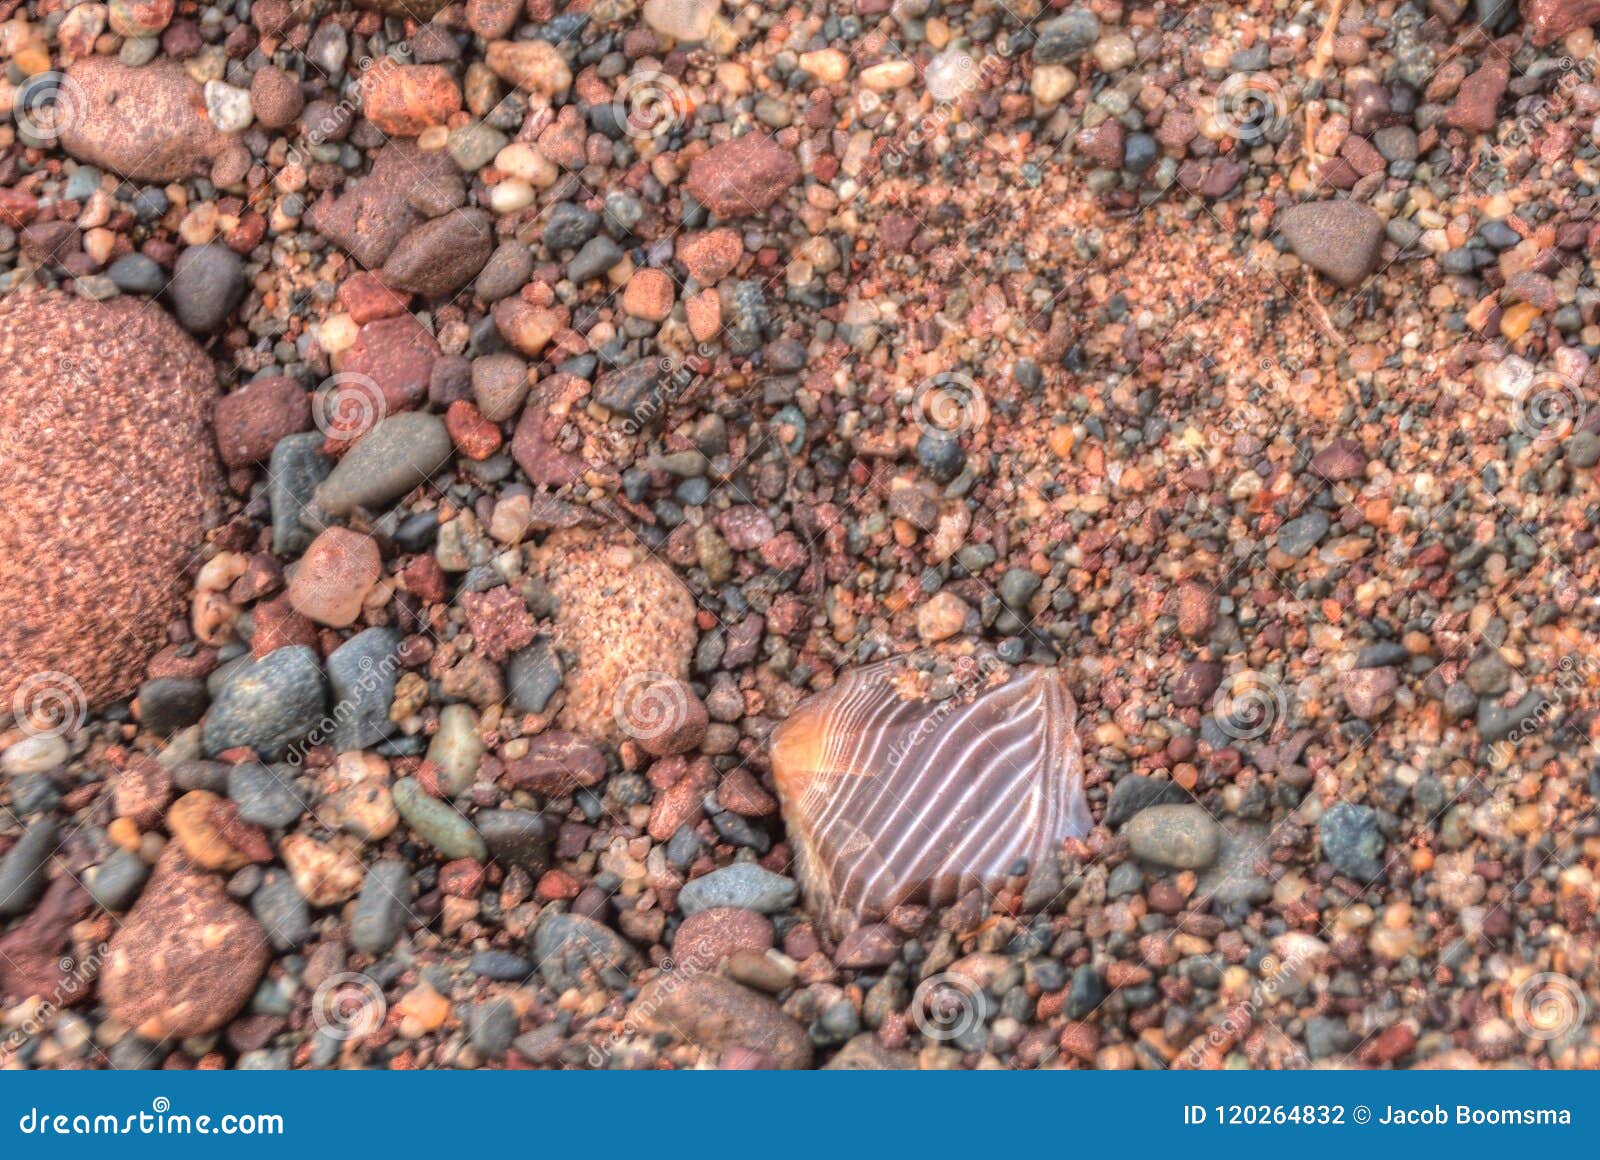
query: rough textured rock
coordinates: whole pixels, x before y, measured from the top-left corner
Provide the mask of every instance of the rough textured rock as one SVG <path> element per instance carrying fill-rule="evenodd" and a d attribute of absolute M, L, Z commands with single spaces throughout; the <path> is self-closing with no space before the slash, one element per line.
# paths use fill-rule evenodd
<path fill-rule="evenodd" d="M 231 138 L 216 127 L 207 115 L 201 86 L 191 78 L 180 62 L 164 58 L 141 68 L 130 68 L 111 58 L 96 56 L 77 62 L 67 70 L 67 76 L 81 89 L 83 114 L 63 122 L 59 145 L 75 157 L 137 181 L 175 181 L 200 173 Z"/>
<path fill-rule="evenodd" d="M 564 684 L 566 698 L 559 720 L 564 729 L 616 745 L 628 734 L 624 727 L 630 705 L 643 712 L 628 685 L 654 686 L 662 674 L 683 681 L 697 637 L 692 597 L 666 564 L 639 544 L 620 536 L 573 528 L 550 536 L 536 553 L 533 570 L 543 575 L 558 604 L 554 629 L 558 645 L 577 659 Z"/>
<path fill-rule="evenodd" d="M 270 958 L 266 933 L 250 914 L 227 898 L 222 880 L 191 868 L 176 850 L 168 850 L 139 901 L 111 939 L 100 980 L 100 997 L 110 1014 L 150 1041 L 206 1034 L 226 1024 L 246 1003 Z"/>
<path fill-rule="evenodd" d="M 801 178 L 800 166 L 794 156 L 764 133 L 756 131 L 718 145 L 693 161 L 686 184 L 691 195 L 721 218 L 740 217 L 765 211 Z"/>
<path fill-rule="evenodd" d="M 1341 286 L 1357 287 L 1377 266 L 1384 234 L 1383 219 L 1369 207 L 1349 200 L 1333 200 L 1297 204 L 1279 212 L 1272 225 L 1287 239 L 1299 258 Z"/>
<path fill-rule="evenodd" d="M 798 1069 L 810 1066 L 812 1047 L 803 1027 L 783 1011 L 773 1000 L 727 979 L 707 974 L 681 974 L 669 972 L 656 977 L 642 988 L 633 1008 L 633 1017 L 646 1028 L 675 1035 L 717 1057 L 735 1048 L 754 1053 L 760 1066 L 779 1069 Z"/>
<path fill-rule="evenodd" d="M 181 574 L 215 517 L 219 487 L 208 418 L 216 377 L 207 357 L 156 304 L 123 298 L 98 303 L 53 292 L 11 297 L 0 304 L 0 443 L 8 448 L 0 463 L 0 616 L 0 703 L 8 704 L 24 681 L 49 701 L 51 674 L 67 673 L 91 705 L 129 694 L 137 685 L 145 660 L 164 640 L 165 622 L 182 610 Z"/>
<path fill-rule="evenodd" d="M 1522 12 L 1529 30 L 1531 41 L 1536 46 L 1548 45 L 1577 29 L 1600 22 L 1600 0 L 1522 0 Z"/>
<path fill-rule="evenodd" d="M 383 280 L 391 287 L 431 298 L 451 295 L 478 275 L 493 250 L 494 234 L 492 219 L 483 210 L 465 209 L 448 213 L 421 225 L 404 237 L 389 256 L 383 268 Z"/>
<path fill-rule="evenodd" d="M 316 203 L 307 217 L 308 224 L 346 250 L 366 268 L 381 267 L 400 240 L 423 220 L 409 205 L 413 193 L 434 184 L 442 185 L 457 174 L 455 164 L 444 149 L 425 153 L 410 141 L 392 141 L 378 153 L 367 176 L 354 184 L 338 197 L 326 197 Z"/>

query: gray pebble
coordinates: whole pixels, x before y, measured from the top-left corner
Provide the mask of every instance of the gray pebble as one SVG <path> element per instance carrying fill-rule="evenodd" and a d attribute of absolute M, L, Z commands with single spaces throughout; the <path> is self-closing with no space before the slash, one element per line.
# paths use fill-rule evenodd
<path fill-rule="evenodd" d="M 381 509 L 425 481 L 450 462 L 454 450 L 441 418 L 428 413 L 407 412 L 389 415 L 355 443 L 316 491 L 316 504 L 334 516 L 346 515 L 358 508 Z"/>
<path fill-rule="evenodd" d="M 168 291 L 177 320 L 192 333 L 207 335 L 218 330 L 245 296 L 246 278 L 241 257 L 223 244 L 207 244 L 187 248 L 178 256 Z"/>
<path fill-rule="evenodd" d="M 533 963 L 525 957 L 508 951 L 486 950 L 475 953 L 469 963 L 469 970 L 478 975 L 496 981 L 519 982 L 529 977 L 534 971 Z"/>
<path fill-rule="evenodd" d="M 415 778 L 402 778 L 395 783 L 392 790 L 395 806 L 415 834 L 448 858 L 469 858 L 479 862 L 487 860 L 487 851 L 483 840 L 470 822 L 450 805 L 428 795 Z"/>
<path fill-rule="evenodd" d="M 277 759 L 292 744 L 304 738 L 322 719 L 325 708 L 324 677 L 315 653 L 306 645 L 284 647 L 242 667 L 225 685 L 212 706 L 203 727 L 203 745 L 211 757 L 235 747 L 249 747 L 268 760 Z"/>
<path fill-rule="evenodd" d="M 528 811 L 511 809 L 481 811 L 474 820 L 491 858 L 505 866 L 518 866 L 534 876 L 542 874 L 548 867 L 553 826 L 541 815 Z"/>
<path fill-rule="evenodd" d="M 502 1059 L 516 1037 L 519 1022 L 516 1010 L 508 999 L 498 998 L 470 1007 L 466 1021 L 470 1042 L 486 1059 Z"/>
<path fill-rule="evenodd" d="M 1132 853 L 1139 859 L 1159 866 L 1183 869 L 1203 869 L 1215 861 L 1219 852 L 1221 836 L 1217 823 L 1204 808 L 1196 804 L 1169 804 L 1151 806 L 1133 817 L 1124 829 Z"/>
<path fill-rule="evenodd" d="M 771 872 L 753 862 L 737 862 L 686 883 L 679 894 L 679 910 L 686 915 L 714 907 L 737 907 L 769 914 L 789 909 L 797 901 L 798 889 L 794 880 Z"/>
<path fill-rule="evenodd" d="M 294 784 L 294 767 L 284 765 L 269 767 L 254 763 L 241 763 L 232 767 L 228 776 L 228 796 L 238 807 L 238 815 L 243 821 L 271 828 L 284 828 L 296 821 L 307 808 Z"/>
<path fill-rule="evenodd" d="M 1364 884 L 1376 879 L 1383 873 L 1385 841 L 1379 830 L 1376 812 L 1369 807 L 1341 802 L 1328 809 L 1319 820 L 1319 831 L 1323 857 L 1340 873 Z"/>
<path fill-rule="evenodd" d="M 353 636 L 327 657 L 327 670 L 335 712 L 331 715 L 334 722 L 331 740 L 336 751 L 343 752 L 371 747 L 391 734 L 395 727 L 389 716 L 400 671 L 396 656 L 402 640 L 401 634 L 392 628 L 371 627 Z"/>
<path fill-rule="evenodd" d="M 409 912 L 412 884 L 407 867 L 399 861 L 381 861 L 369 867 L 350 924 L 350 943 L 358 950 L 371 955 L 382 955 L 392 947 L 403 929 Z"/>
<path fill-rule="evenodd" d="M 523 713 L 542 714 L 550 699 L 562 684 L 564 675 L 559 658 L 547 642 L 541 640 L 513 655 L 507 667 L 506 680 L 507 694 L 513 706 Z"/>
<path fill-rule="evenodd" d="M 159 736 L 166 737 L 197 722 L 202 718 L 209 703 L 209 697 L 204 680 L 188 678 L 168 677 L 146 681 L 139 687 L 138 700 L 141 726 Z"/>
<path fill-rule="evenodd" d="M 608 985 L 621 986 L 628 981 L 623 971 L 633 958 L 633 951 L 618 934 L 599 922 L 578 915 L 548 912 L 538 922 L 532 938 L 532 951 L 540 973 L 550 985 L 560 991 L 583 985 L 585 971 L 594 970 Z"/>
<path fill-rule="evenodd" d="M 150 868 L 138 854 L 128 850 L 117 849 L 88 877 L 87 885 L 90 895 L 96 904 L 109 911 L 121 912 L 129 909 L 137 899 L 149 876 Z"/>
<path fill-rule="evenodd" d="M 13 917 L 28 912 L 43 892 L 47 883 L 47 865 L 58 844 L 58 828 L 52 819 L 42 818 L 29 827 L 5 856 L 0 859 L 0 918 Z"/>
<path fill-rule="evenodd" d="M 255 917 L 265 931 L 272 946 L 280 953 L 290 951 L 304 943 L 310 935 L 312 922 L 309 907 L 286 872 L 278 869 L 270 869 L 265 874 L 263 880 L 251 897 L 251 906 Z"/>
<path fill-rule="evenodd" d="M 310 543 L 314 534 L 302 523 L 302 515 L 320 485 L 334 468 L 334 460 L 320 452 L 326 438 L 320 431 L 287 436 L 277 442 L 269 460 L 268 491 L 272 520 L 272 551 L 281 556 L 299 555 Z"/>

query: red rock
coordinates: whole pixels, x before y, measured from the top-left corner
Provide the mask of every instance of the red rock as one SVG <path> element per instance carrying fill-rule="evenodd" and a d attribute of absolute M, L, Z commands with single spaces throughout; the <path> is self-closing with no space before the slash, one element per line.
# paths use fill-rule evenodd
<path fill-rule="evenodd" d="M 258 69 L 252 78 L 250 89 L 252 106 L 257 122 L 270 129 L 282 129 L 294 123 L 304 108 L 304 99 L 298 80 L 283 69 L 267 64 Z"/>
<path fill-rule="evenodd" d="M 676 248 L 676 258 L 693 278 L 703 286 L 710 286 L 729 274 L 736 268 L 744 252 L 743 242 L 738 233 L 732 229 L 721 228 L 686 236 L 679 241 Z"/>
<path fill-rule="evenodd" d="M 686 825 L 694 824 L 702 816 L 702 804 L 706 793 L 714 779 L 714 771 L 702 760 L 693 766 L 688 773 L 657 794 L 652 804 L 646 831 L 657 841 L 665 842 Z"/>
<path fill-rule="evenodd" d="M 64 951 L 70 948 L 72 927 L 90 913 L 95 904 L 74 875 L 62 874 L 51 881 L 31 912 L 0 938 L 0 996 L 17 1003 L 31 997 L 43 997 L 59 1005 L 71 1005 L 90 996 L 98 961 L 78 961 Z"/>
<path fill-rule="evenodd" d="M 1522 0 L 1521 8 L 1533 46 L 1542 47 L 1560 39 L 1576 29 L 1600 22 L 1600 0 Z"/>
<path fill-rule="evenodd" d="M 117 816 L 131 819 L 141 830 L 149 830 L 161 819 L 171 799 L 172 789 L 172 778 L 165 766 L 153 757 L 141 755 L 130 760 L 128 766 L 116 774 L 114 780 L 114 801 Z"/>
<path fill-rule="evenodd" d="M 227 898 L 221 879 L 193 869 L 173 846 L 169 846 L 143 894 L 111 939 L 98 990 L 108 1013 L 140 1036 L 153 1041 L 207 1034 L 226 1024 L 247 1003 L 270 959 L 266 934 L 247 912 Z"/>
<path fill-rule="evenodd" d="M 414 138 L 430 127 L 446 125 L 452 115 L 461 110 L 461 93 L 449 71 L 441 65 L 397 64 L 386 58 L 362 75 L 360 82 L 364 113 L 387 137 Z"/>
<path fill-rule="evenodd" d="M 95 56 L 73 63 L 65 73 L 78 89 L 77 114 L 62 121 L 58 143 L 68 154 L 135 181 L 176 181 L 201 173 L 232 139 L 215 128 L 206 111 L 201 87 L 177 60 L 159 59 L 135 69 L 106 56 Z"/>
<path fill-rule="evenodd" d="M 461 598 L 469 630 L 472 634 L 476 651 L 491 660 L 500 661 L 531 643 L 535 635 L 534 623 L 522 598 L 505 585 L 482 592 L 468 593 Z"/>
<path fill-rule="evenodd" d="M 804 1028 L 771 999 L 729 980 L 714 975 L 672 971 L 657 976 L 642 988 L 632 1010 L 632 1018 L 646 1029 L 679 1037 L 705 1051 L 713 1059 L 736 1053 L 747 1053 L 752 1065 L 782 1069 L 798 1069 L 810 1066 L 813 1049 Z"/>
<path fill-rule="evenodd" d="M 471 459 L 480 461 L 488 458 L 497 452 L 503 443 L 503 437 L 498 425 L 485 418 L 474 403 L 465 399 L 452 402 L 445 413 L 445 425 L 452 441 L 459 451 Z"/>
<path fill-rule="evenodd" d="M 903 937 L 891 927 L 881 924 L 870 924 L 857 928 L 841 940 L 833 956 L 834 961 L 840 968 L 858 970 L 886 967 L 898 959 Z"/>
<path fill-rule="evenodd" d="M 636 679 L 619 689 L 614 702 L 614 711 L 623 732 L 634 739 L 645 752 L 658 757 L 689 752 L 699 746 L 706 736 L 709 720 L 705 706 L 687 683 L 662 673 L 653 673 L 646 679 Z"/>
<path fill-rule="evenodd" d="M 562 420 L 552 415 L 543 403 L 535 401 L 528 404 L 523 411 L 513 435 L 512 456 L 530 481 L 539 486 L 558 487 L 575 482 L 583 476 L 586 466 L 583 460 L 560 449 L 554 442 L 563 425 Z"/>
<path fill-rule="evenodd" d="M 315 624 L 292 608 L 287 594 L 273 600 L 259 604 L 253 609 L 254 633 L 251 639 L 251 656 L 257 660 L 280 648 L 301 644 L 316 650 L 318 642 Z"/>
<path fill-rule="evenodd" d="M 435 338 L 410 313 L 365 324 L 358 332 L 355 343 L 340 355 L 335 368 L 341 377 L 326 408 L 329 436 L 342 439 L 356 439 L 387 415 L 418 408 L 427 398 L 432 368 L 442 353 Z"/>
<path fill-rule="evenodd" d="M 14 293 L 0 303 L 0 444 L 8 450 L 0 459 L 0 702 L 7 706 L 24 680 L 41 681 L 91 706 L 131 693 L 149 656 L 166 641 L 167 622 L 182 611 L 185 588 L 175 582 L 217 515 L 219 487 L 209 415 L 216 379 L 210 359 L 156 304 L 123 297 L 100 303 L 56 292 Z"/>
<path fill-rule="evenodd" d="M 408 310 L 411 295 L 385 285 L 377 274 L 369 271 L 360 271 L 341 284 L 339 291 L 339 303 L 358 325 L 381 319 L 395 317 Z"/>
<path fill-rule="evenodd" d="M 723 777 L 717 791 L 717 802 L 725 809 L 745 817 L 763 817 L 772 815 L 779 808 L 776 799 L 757 783 L 754 775 L 747 767 L 738 766 Z"/>
<path fill-rule="evenodd" d="M 653 322 L 662 322 L 671 314 L 675 301 L 676 289 L 670 278 L 661 270 L 649 268 L 636 269 L 630 278 L 624 291 L 622 305 L 624 312 L 631 317 Z"/>
<path fill-rule="evenodd" d="M 1450 126 L 1471 132 L 1486 132 L 1495 128 L 1497 106 L 1508 85 L 1510 76 L 1509 62 L 1491 54 L 1475 71 L 1463 80 L 1453 103 L 1446 111 L 1445 120 Z"/>
<path fill-rule="evenodd" d="M 674 970 L 703 971 L 713 970 L 733 954 L 741 950 L 762 953 L 774 946 L 774 933 L 771 921 L 756 911 L 731 907 L 716 907 L 699 911 L 685 918 L 677 930 L 672 947 Z"/>
<path fill-rule="evenodd" d="M 345 249 L 364 266 L 374 270 L 383 264 L 399 241 L 423 219 L 409 206 L 410 194 L 420 184 L 454 178 L 459 172 L 446 150 L 423 152 L 412 141 L 391 141 L 376 155 L 368 176 L 353 185 L 339 198 L 326 197 L 318 201 L 306 217 L 307 224 Z"/>
<path fill-rule="evenodd" d="M 1360 445 L 1352 440 L 1338 437 L 1311 459 L 1311 469 L 1326 479 L 1335 482 L 1340 482 L 1363 478 L 1368 458 Z"/>
<path fill-rule="evenodd" d="M 548 795 L 567 794 L 577 788 L 595 785 L 605 776 L 606 758 L 595 744 L 571 733 L 550 730 L 532 739 L 528 752 L 522 757 L 505 761 L 504 779 L 508 785 Z"/>
<path fill-rule="evenodd" d="M 382 574 L 381 556 L 376 541 L 370 536 L 341 527 L 329 527 L 319 534 L 305 552 L 290 582 L 287 598 L 295 610 L 312 621 L 332 627 L 347 627 L 357 620 L 366 597 Z"/>
<path fill-rule="evenodd" d="M 267 462 L 279 439 L 312 428 L 312 414 L 309 395 L 292 379 L 286 376 L 275 376 L 250 382 L 217 401 L 214 418 L 218 449 L 223 463 L 231 468 Z"/>
<path fill-rule="evenodd" d="M 1180 586 L 1177 599 L 1177 619 L 1180 632 L 1192 639 L 1199 639 L 1208 636 L 1217 623 L 1218 597 L 1215 591 L 1206 585 L 1192 582 Z"/>
<path fill-rule="evenodd" d="M 32 221 L 37 212 L 38 200 L 34 195 L 22 190 L 11 188 L 0 188 L 0 223 L 17 230 Z"/>
<path fill-rule="evenodd" d="M 730 218 L 760 213 L 768 209 L 786 192 L 800 181 L 801 171 L 795 156 L 759 129 L 716 146 L 692 161 L 686 184 L 689 194 L 719 217 Z"/>

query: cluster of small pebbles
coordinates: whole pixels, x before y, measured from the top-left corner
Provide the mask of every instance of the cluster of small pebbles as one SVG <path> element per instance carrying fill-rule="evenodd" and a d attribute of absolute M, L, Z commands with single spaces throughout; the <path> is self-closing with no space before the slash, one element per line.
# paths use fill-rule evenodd
<path fill-rule="evenodd" d="M 1600 448 L 1600 6 L 1589 0 L 1006 0 L 352 0 L 0 1 L 0 600 L 0 1066 L 14 1068 L 1087 1068 L 1600 1066 L 1600 909 L 1595 608 Z M 932 903 L 913 895 L 835 925 L 802 894 L 793 811 L 772 780 L 772 733 L 847 670 L 907 653 L 930 703 L 970 692 L 975 669 L 1056 668 L 1073 694 L 1091 828 Z"/>

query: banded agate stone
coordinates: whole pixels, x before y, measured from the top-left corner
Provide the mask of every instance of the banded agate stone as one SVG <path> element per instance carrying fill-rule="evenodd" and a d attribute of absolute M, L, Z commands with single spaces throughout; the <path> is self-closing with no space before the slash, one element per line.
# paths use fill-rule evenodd
<path fill-rule="evenodd" d="M 836 935 L 881 918 L 901 902 L 947 904 L 972 887 L 995 888 L 1024 859 L 1031 866 L 1055 852 L 1066 838 L 1083 836 L 1093 824 L 1084 798 L 1081 747 L 1075 728 L 1076 705 L 1060 671 L 1036 666 L 1015 671 L 1004 683 L 941 701 L 927 699 L 904 660 L 890 660 L 851 670 L 829 689 L 804 702 L 772 736 L 771 751 L 774 776 L 807 900 Z"/>

